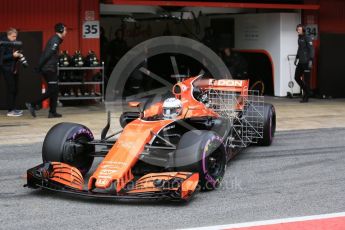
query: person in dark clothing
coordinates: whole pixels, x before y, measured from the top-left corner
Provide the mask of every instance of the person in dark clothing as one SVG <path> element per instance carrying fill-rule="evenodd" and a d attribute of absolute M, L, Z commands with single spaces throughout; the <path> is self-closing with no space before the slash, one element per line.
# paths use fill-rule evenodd
<path fill-rule="evenodd" d="M 231 48 L 227 47 L 223 49 L 223 60 L 226 66 L 228 67 L 229 71 L 234 79 L 246 79 L 247 77 L 248 66 L 247 62 L 238 52 L 234 52 Z"/>
<path fill-rule="evenodd" d="M 308 102 L 308 101 L 310 94 L 310 83 L 311 71 L 313 62 L 314 54 L 314 50 L 312 40 L 310 37 L 306 36 L 304 26 L 300 24 L 296 26 L 296 30 L 298 34 L 298 48 L 296 57 L 295 62 L 294 64 L 297 66 L 295 72 L 295 80 L 301 88 L 303 91 L 303 97 L 301 101 L 299 102 L 303 103 Z M 303 74 L 303 81 L 301 78 Z"/>
<path fill-rule="evenodd" d="M 59 54 L 59 47 L 67 33 L 67 29 L 65 25 L 61 23 L 55 24 L 55 30 L 56 34 L 49 39 L 39 61 L 38 72 L 42 74 L 44 78 L 48 85 L 46 93 L 42 94 L 40 98 L 36 101 L 29 103 L 25 103 L 28 109 L 33 117 L 36 117 L 35 109 L 37 105 L 41 103 L 48 98 L 50 99 L 50 108 L 48 118 L 55 118 L 62 117 L 62 115 L 56 112 L 57 103 L 58 95 L 58 85 L 57 66 Z"/>
<path fill-rule="evenodd" d="M 111 40 L 109 44 L 109 61 L 108 70 L 109 76 L 114 68 L 118 62 L 122 57 L 128 50 L 129 49 L 127 44 L 125 40 L 124 39 L 123 31 L 122 29 L 118 29 L 115 33 L 115 39 Z"/>
<path fill-rule="evenodd" d="M 23 112 L 22 110 L 17 110 L 15 106 L 17 93 L 18 77 L 18 65 L 17 67 L 18 59 L 24 56 L 20 52 L 11 47 L 5 46 L 1 46 L 0 49 L 1 62 L 0 65 L 0 72 L 4 77 L 6 85 L 7 91 L 7 107 L 8 111 L 7 116 L 15 117 L 22 116 Z M 0 39 L 3 41 L 12 41 L 10 42 L 16 41 L 18 33 L 17 29 L 11 28 L 7 30 L 7 35 Z"/>

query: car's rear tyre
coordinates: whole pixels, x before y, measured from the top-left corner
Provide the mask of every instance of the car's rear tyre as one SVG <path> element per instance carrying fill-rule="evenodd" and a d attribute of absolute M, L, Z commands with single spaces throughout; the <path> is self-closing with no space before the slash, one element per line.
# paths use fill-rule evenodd
<path fill-rule="evenodd" d="M 86 127 L 82 125 L 74 123 L 58 123 L 49 130 L 44 140 L 42 150 L 42 157 L 44 162 L 53 161 L 59 162 L 66 163 L 79 169 L 82 174 L 84 175 L 88 172 L 91 167 L 93 161 L 93 157 L 90 154 L 95 151 L 95 146 L 84 144 L 94 139 L 92 132 Z"/>
<path fill-rule="evenodd" d="M 258 139 L 257 145 L 264 146 L 268 146 L 272 144 L 276 128 L 276 115 L 274 106 L 271 104 L 265 103 L 264 106 L 263 126 L 263 138 Z"/>
<path fill-rule="evenodd" d="M 187 132 L 182 136 L 175 153 L 174 160 L 175 167 L 177 171 L 195 172 L 199 173 L 199 184 L 202 190 L 212 190 L 217 188 L 222 180 L 225 172 L 226 164 L 226 152 L 221 137 L 212 131 L 198 130 L 193 130 Z"/>

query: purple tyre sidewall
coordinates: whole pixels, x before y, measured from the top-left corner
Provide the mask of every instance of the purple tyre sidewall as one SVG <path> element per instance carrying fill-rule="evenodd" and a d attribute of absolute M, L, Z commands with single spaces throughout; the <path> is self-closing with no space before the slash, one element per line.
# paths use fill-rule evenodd
<path fill-rule="evenodd" d="M 80 127 L 76 127 L 71 131 L 66 140 L 67 141 L 74 141 L 80 138 L 81 137 L 85 137 L 90 141 L 94 140 L 94 137 L 92 133 L 87 127 L 82 126 Z M 80 172 L 84 175 L 90 169 L 88 168 L 78 168 Z"/>
<path fill-rule="evenodd" d="M 217 136 L 213 136 L 211 139 L 207 140 L 204 146 L 202 156 L 202 168 L 204 175 L 205 180 L 214 188 L 216 188 L 219 182 L 217 178 L 215 178 L 209 174 L 208 170 L 207 170 L 206 166 L 207 156 L 208 158 L 207 152 L 209 144 L 215 141 L 219 142 L 219 145 L 221 145 L 223 144 L 223 140 L 219 137 Z M 210 152 L 209 156 L 211 154 Z"/>

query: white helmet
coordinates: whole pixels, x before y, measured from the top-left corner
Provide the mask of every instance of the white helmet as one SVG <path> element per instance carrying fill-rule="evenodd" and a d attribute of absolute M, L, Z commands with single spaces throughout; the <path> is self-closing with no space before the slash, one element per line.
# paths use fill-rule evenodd
<path fill-rule="evenodd" d="M 163 115 L 165 119 L 173 119 L 177 117 L 177 116 L 181 114 L 182 110 L 182 104 L 180 100 L 175 98 L 169 98 L 165 100 L 163 104 Z"/>

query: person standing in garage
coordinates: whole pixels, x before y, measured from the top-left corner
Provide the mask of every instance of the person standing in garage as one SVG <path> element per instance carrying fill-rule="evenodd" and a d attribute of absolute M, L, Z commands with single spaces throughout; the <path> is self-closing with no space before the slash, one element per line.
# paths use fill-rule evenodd
<path fill-rule="evenodd" d="M 37 101 L 29 103 L 29 102 L 25 103 L 29 111 L 33 117 L 36 117 L 35 109 L 37 105 L 41 103 L 48 98 L 50 99 L 50 108 L 48 118 L 58 118 L 63 116 L 56 112 L 57 103 L 58 97 L 58 84 L 57 67 L 59 52 L 59 47 L 67 33 L 67 28 L 63 23 L 59 23 L 54 26 L 56 34 L 49 39 L 43 52 L 40 58 L 38 69 L 38 72 L 42 74 L 44 78 L 48 85 L 48 89 L 47 89 L 46 93 L 42 94 L 41 96 Z"/>
<path fill-rule="evenodd" d="M 14 117 L 22 116 L 23 112 L 22 110 L 17 110 L 16 107 L 17 85 L 18 85 L 18 68 L 17 63 L 19 58 L 23 56 L 19 51 L 15 51 L 14 47 L 4 46 L 0 46 L 0 72 L 4 77 L 7 89 L 7 107 L 8 111 L 7 116 Z M 1 41 L 10 42 L 14 42 L 17 38 L 18 32 L 15 28 L 11 28 L 7 30 L 6 35 L 2 38 L 0 38 Z"/>
<path fill-rule="evenodd" d="M 313 43 L 311 38 L 305 34 L 305 30 L 304 25 L 301 24 L 297 25 L 296 30 L 298 34 L 298 48 L 296 56 L 295 63 L 293 63 L 297 66 L 295 72 L 295 80 L 301 88 L 303 91 L 303 97 L 301 101 L 299 102 L 304 103 L 308 102 L 309 97 L 311 92 L 310 91 L 310 83 L 311 71 L 313 63 L 314 53 Z M 302 77 L 303 75 L 303 79 L 302 81 Z"/>

